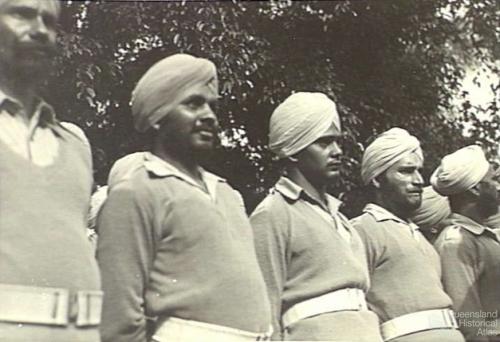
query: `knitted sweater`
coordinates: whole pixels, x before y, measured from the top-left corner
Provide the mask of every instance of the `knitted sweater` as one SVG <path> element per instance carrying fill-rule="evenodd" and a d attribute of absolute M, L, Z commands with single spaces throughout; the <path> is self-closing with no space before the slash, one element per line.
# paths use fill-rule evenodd
<path fill-rule="evenodd" d="M 267 332 L 270 326 L 269 311 L 264 282 L 255 255 L 252 232 L 240 195 L 222 179 L 205 171 L 207 187 L 212 189 L 213 198 L 171 165 L 150 154 L 145 154 L 145 160 L 134 169 L 127 177 L 112 188 L 98 218 L 99 237 L 97 255 L 101 268 L 105 293 L 102 329 L 103 342 L 146 341 L 146 316 L 154 316 L 160 320 L 173 317 L 219 325 L 254 332 Z"/>
<path fill-rule="evenodd" d="M 54 163 L 44 167 L 38 166 L 13 151 L 0 140 L 0 283 L 32 286 L 65 288 L 72 291 L 81 290 L 100 290 L 100 285 L 98 268 L 86 235 L 87 216 L 92 182 L 92 173 L 91 160 L 88 148 L 79 137 L 56 122 L 53 128 L 59 140 L 59 151 Z"/>

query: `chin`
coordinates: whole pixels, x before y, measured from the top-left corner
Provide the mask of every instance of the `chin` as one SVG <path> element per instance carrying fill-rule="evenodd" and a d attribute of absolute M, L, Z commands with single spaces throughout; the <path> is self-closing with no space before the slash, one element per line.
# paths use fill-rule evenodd
<path fill-rule="evenodd" d="M 324 176 L 329 180 L 334 180 L 339 178 L 340 176 L 340 171 L 330 171 Z"/>
<path fill-rule="evenodd" d="M 419 200 L 412 201 L 408 203 L 408 207 L 411 211 L 415 211 L 415 210 L 419 209 L 422 203 L 422 201 L 421 199 Z"/>
<path fill-rule="evenodd" d="M 191 148 L 198 153 L 210 152 L 214 150 L 215 149 L 215 145 L 212 143 L 197 143 Z"/>
<path fill-rule="evenodd" d="M 44 64 L 43 65 L 37 62 L 31 61 L 27 61 L 24 63 L 20 63 L 16 67 L 16 71 L 20 78 L 25 79 L 43 79 L 49 75 L 51 71 L 51 69 L 48 65 Z"/>

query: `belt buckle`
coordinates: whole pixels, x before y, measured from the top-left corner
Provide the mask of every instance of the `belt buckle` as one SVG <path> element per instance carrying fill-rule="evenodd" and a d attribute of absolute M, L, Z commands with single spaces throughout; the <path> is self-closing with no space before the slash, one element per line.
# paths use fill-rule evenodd
<path fill-rule="evenodd" d="M 99 325 L 101 317 L 102 303 L 102 296 L 103 296 L 101 291 L 78 291 L 76 295 L 78 310 L 75 323 L 77 327 L 86 326 L 95 326 Z"/>
<path fill-rule="evenodd" d="M 445 317 L 446 321 L 449 325 L 451 327 L 455 329 L 459 329 L 458 324 L 455 317 L 454 312 L 453 310 L 447 309 L 443 314 Z"/>
<path fill-rule="evenodd" d="M 363 291 L 359 289 L 348 289 L 354 294 L 354 298 L 357 308 L 359 311 L 367 309 L 366 304 L 365 296 Z"/>
<path fill-rule="evenodd" d="M 64 326 L 68 324 L 69 297 L 69 291 L 62 289 L 53 289 L 50 293 L 45 295 L 51 295 L 54 299 L 52 314 L 52 318 L 53 324 L 58 325 Z"/>

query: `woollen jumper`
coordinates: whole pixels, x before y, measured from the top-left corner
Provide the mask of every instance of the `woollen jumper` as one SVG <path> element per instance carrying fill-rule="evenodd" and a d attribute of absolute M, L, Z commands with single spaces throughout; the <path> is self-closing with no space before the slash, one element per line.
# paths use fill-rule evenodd
<path fill-rule="evenodd" d="M 357 288 L 366 292 L 369 286 L 368 272 L 361 240 L 346 218 L 338 211 L 340 201 L 327 194 L 328 207 L 317 202 L 300 187 L 288 178 L 282 177 L 268 196 L 260 203 L 251 216 L 251 222 L 254 232 L 257 255 L 266 283 L 271 304 L 274 335 L 272 339 L 301 340 L 360 341 L 374 342 L 381 341 L 376 314 L 369 311 L 343 311 L 323 314 L 301 320 L 284 330 L 281 320 L 283 314 L 295 304 L 338 290 L 349 288 Z M 342 236 L 342 229 L 349 237 Z"/>
<path fill-rule="evenodd" d="M 58 140 L 58 153 L 53 162 L 46 166 L 40 166 L 20 155 L 0 140 L 0 284 L 39 287 L 64 288 L 70 291 L 70 296 L 74 296 L 78 290 L 100 290 L 99 271 L 86 232 L 87 218 L 92 182 L 92 173 L 91 158 L 88 147 L 80 137 L 57 122 L 53 122 L 49 124 Z M 66 327 L 2 322 L 0 326 L 0 341 L 41 341 L 45 342 L 68 341 L 99 341 L 97 328 L 76 328 L 72 324 Z"/>
<path fill-rule="evenodd" d="M 99 234 L 97 256 L 101 269 L 105 294 L 103 312 L 102 335 L 104 342 L 147 342 L 146 316 L 155 317 L 160 321 L 169 317 L 173 317 L 218 325 L 258 333 L 268 332 L 270 325 L 269 305 L 267 301 L 264 282 L 255 255 L 252 233 L 241 196 L 222 179 L 203 170 L 207 186 L 213 189 L 214 198 L 168 163 L 147 152 L 142 162 L 112 189 L 98 217 L 98 230 Z"/>
<path fill-rule="evenodd" d="M 445 289 L 452 299 L 457 318 L 460 328 L 468 341 L 500 341 L 500 238 L 498 233 L 462 215 L 453 213 L 448 222 L 448 226 L 444 229 L 434 244 L 441 257 L 443 272 L 443 283 Z"/>
<path fill-rule="evenodd" d="M 375 204 L 371 203 L 366 206 L 363 214 L 351 221 L 359 233 L 364 243 L 371 277 L 371 286 L 367 296 L 369 307 L 377 313 L 382 323 L 403 315 L 426 310 L 451 308 L 451 300 L 444 290 L 441 281 L 441 270 L 439 256 L 432 246 L 418 230 L 417 226 L 398 217 L 387 210 Z M 393 341 L 463 341 L 463 337 L 457 330 L 447 329 L 436 329 L 428 331 L 419 332 L 397 338 Z"/>

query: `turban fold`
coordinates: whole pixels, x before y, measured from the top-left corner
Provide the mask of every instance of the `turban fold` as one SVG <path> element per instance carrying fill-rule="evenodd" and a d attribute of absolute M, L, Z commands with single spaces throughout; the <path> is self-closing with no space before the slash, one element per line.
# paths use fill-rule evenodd
<path fill-rule="evenodd" d="M 460 193 L 469 190 L 480 182 L 488 172 L 490 166 L 480 146 L 472 145 L 463 148 L 453 153 L 448 155 L 443 158 L 440 165 L 433 173 L 430 180 L 433 187 L 440 194 L 446 196 Z"/>
<path fill-rule="evenodd" d="M 192 88 L 200 86 L 207 86 L 215 96 L 218 92 L 218 85 L 215 65 L 210 61 L 206 59 L 198 58 L 185 54 L 177 54 L 163 59 L 152 66 L 141 78 L 135 88 L 132 94 L 132 111 L 135 128 L 140 132 L 144 132 L 157 123 L 162 119 L 186 98 Z"/>
<path fill-rule="evenodd" d="M 361 176 L 365 185 L 369 184 L 372 180 L 384 172 L 397 162 L 408 154 L 415 153 L 423 160 L 423 157 L 419 142 L 417 138 L 409 134 L 406 130 L 395 127 L 381 134 L 368 146 L 363 155 L 361 169 Z"/>
<path fill-rule="evenodd" d="M 336 107 L 335 103 L 324 94 L 320 93 L 304 92 L 300 92 L 291 95 L 274 110 L 270 120 L 269 143 L 269 147 L 271 151 L 281 158 L 285 158 L 293 155 L 299 152 L 317 140 L 317 139 L 334 124 L 339 133 L 341 129 L 339 116 Z"/>
<path fill-rule="evenodd" d="M 411 219 L 415 223 L 420 227 L 424 229 L 429 229 L 434 228 L 445 219 L 451 215 L 451 211 L 448 198 L 440 195 L 430 186 L 423 188 L 422 201 L 420 208 L 415 211 Z"/>

